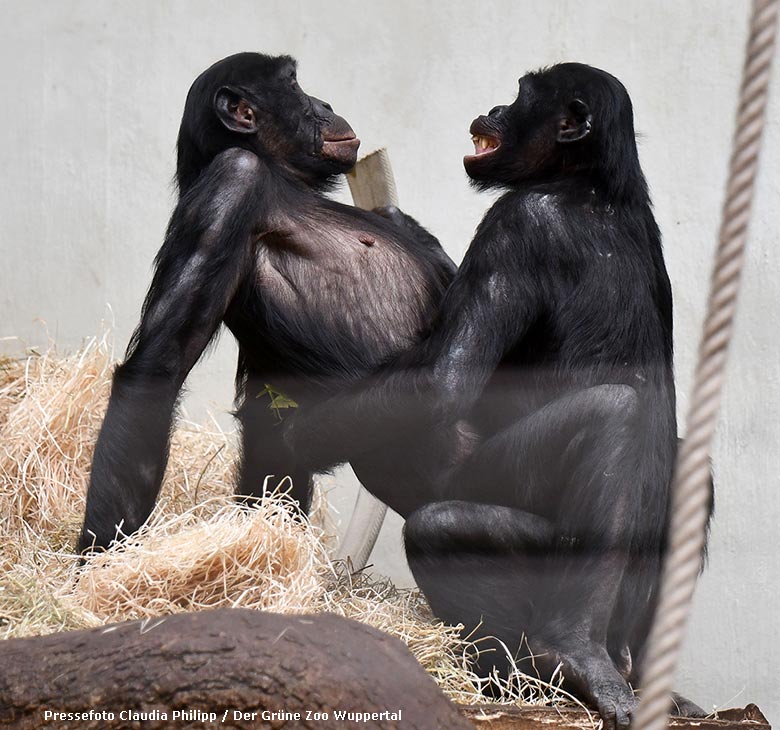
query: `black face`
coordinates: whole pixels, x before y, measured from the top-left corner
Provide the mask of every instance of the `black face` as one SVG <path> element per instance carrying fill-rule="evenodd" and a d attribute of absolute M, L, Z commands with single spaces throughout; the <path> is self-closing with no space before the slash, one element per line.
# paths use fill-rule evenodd
<path fill-rule="evenodd" d="M 205 164 L 215 155 L 230 146 L 250 149 L 264 159 L 281 165 L 311 184 L 323 183 L 333 176 L 351 169 L 356 161 L 359 142 L 349 124 L 334 112 L 329 104 L 307 94 L 298 86 L 295 60 L 287 56 L 273 57 L 255 53 L 243 53 L 223 59 L 203 73 L 194 83 L 188 96 L 180 132 L 180 161 L 182 144 L 189 145 Z"/>
<path fill-rule="evenodd" d="M 474 154 L 464 157 L 464 168 L 477 186 L 484 187 L 498 185 L 511 186 L 530 181 L 544 181 L 564 176 L 598 163 L 600 132 L 616 123 L 629 128 L 633 135 L 630 101 L 621 83 L 609 74 L 582 64 L 566 63 L 538 72 L 528 74 L 520 79 L 518 96 L 511 105 L 494 107 L 488 114 L 477 117 L 472 123 L 470 130 L 475 148 Z"/>

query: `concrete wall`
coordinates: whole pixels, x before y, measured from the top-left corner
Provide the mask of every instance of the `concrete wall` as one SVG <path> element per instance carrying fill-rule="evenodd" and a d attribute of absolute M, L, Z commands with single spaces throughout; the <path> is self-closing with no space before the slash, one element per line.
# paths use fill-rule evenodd
<path fill-rule="evenodd" d="M 623 80 L 634 99 L 642 162 L 651 186 L 676 299 L 676 353 L 681 415 L 685 411 L 719 214 L 748 9 L 746 0 L 713 0 L 707 3 L 625 0 L 534 2 L 517 0 L 487 1 L 304 2 L 300 0 L 125 2 L 28 2 L 2 2 L 0 37 L 0 161 L 0 338 L 17 336 L 30 345 L 45 339 L 41 318 L 61 346 L 72 346 L 98 329 L 101 318 L 114 317 L 118 352 L 134 326 L 173 200 L 174 143 L 185 94 L 194 76 L 216 59 L 240 50 L 292 53 L 299 59 L 302 87 L 329 101 L 354 124 L 368 151 L 381 143 L 390 147 L 403 206 L 435 232 L 458 259 L 490 199 L 469 190 L 460 160 L 470 146 L 467 126 L 474 115 L 513 98 L 516 80 L 525 70 L 562 60 L 579 60 L 608 69 Z M 780 501 L 778 462 L 780 378 L 780 252 L 776 249 L 780 187 L 780 92 L 773 98 L 742 298 L 714 459 L 718 491 L 710 563 L 698 591 L 678 687 L 708 707 L 758 702 L 776 724 L 780 719 L 777 667 L 780 657 L 780 561 L 776 559 Z M 191 377 L 189 407 L 197 413 L 206 405 L 224 414 L 230 404 L 234 348 L 228 337 Z M 378 567 L 403 578 L 397 520 L 374 557 Z M 339 488 L 337 500 L 347 512 L 353 495 Z M 7 351 L 22 346 L 14 339 L 0 342 Z"/>

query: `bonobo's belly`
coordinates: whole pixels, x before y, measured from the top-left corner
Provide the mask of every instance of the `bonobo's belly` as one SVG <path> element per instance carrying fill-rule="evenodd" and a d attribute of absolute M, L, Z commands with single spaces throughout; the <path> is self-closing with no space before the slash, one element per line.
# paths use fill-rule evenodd
<path fill-rule="evenodd" d="M 319 226 L 300 224 L 289 232 L 268 234 L 259 241 L 256 251 L 257 291 L 263 302 L 263 328 L 272 346 L 283 348 L 285 352 L 300 350 L 300 368 L 304 370 L 342 366 L 350 369 L 372 367 L 389 356 L 409 347 L 429 323 L 437 304 L 436 287 L 426 279 L 423 268 L 408 251 L 374 231 Z"/>

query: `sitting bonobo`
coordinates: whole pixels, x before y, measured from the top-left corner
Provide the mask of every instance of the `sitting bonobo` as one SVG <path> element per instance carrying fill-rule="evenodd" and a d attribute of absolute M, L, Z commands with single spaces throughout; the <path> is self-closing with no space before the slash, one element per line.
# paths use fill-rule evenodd
<path fill-rule="evenodd" d="M 286 450 L 277 412 L 270 407 L 267 383 L 305 407 L 330 397 L 411 345 L 428 329 L 456 268 L 434 237 L 397 209 L 369 212 L 334 202 L 324 195 L 338 176 L 354 166 L 359 142 L 348 123 L 334 113 L 330 105 L 304 93 L 298 84 L 294 59 L 243 52 L 216 63 L 197 78 L 187 97 L 178 140 L 177 178 L 179 193 L 137 329 L 130 342 L 125 361 L 116 368 L 108 409 L 95 449 L 79 551 L 107 546 L 118 536 L 138 530 L 153 508 L 165 469 L 174 409 L 186 376 L 224 323 L 237 339 L 240 349 L 237 378 L 242 454 L 237 490 L 240 495 L 262 495 L 265 476 L 292 477 L 293 493 L 304 511 L 310 506 L 310 461 Z M 372 478 L 355 466 L 362 480 Z"/>
<path fill-rule="evenodd" d="M 507 670 L 506 646 L 524 671 L 549 677 L 559 665 L 569 688 L 598 709 L 607 726 L 626 729 L 637 702 L 629 683 L 636 683 L 657 595 L 667 524 L 671 478 L 677 445 L 672 355 L 672 294 L 646 184 L 638 159 L 630 98 L 622 84 L 609 73 L 569 62 L 522 77 L 516 101 L 475 119 L 470 129 L 476 150 L 464 160 L 467 173 L 479 189 L 500 188 L 505 192 L 486 213 L 445 298 L 430 334 L 372 377 L 312 409 L 303 409 L 287 424 L 287 441 L 318 466 L 366 458 L 378 440 L 386 444 L 384 462 L 405 475 L 374 494 L 406 517 L 405 542 L 409 566 L 437 617 L 465 625 L 467 633 L 496 649 L 479 657 L 481 671 Z M 695 704 L 680 700 L 678 711 L 701 715 Z"/>

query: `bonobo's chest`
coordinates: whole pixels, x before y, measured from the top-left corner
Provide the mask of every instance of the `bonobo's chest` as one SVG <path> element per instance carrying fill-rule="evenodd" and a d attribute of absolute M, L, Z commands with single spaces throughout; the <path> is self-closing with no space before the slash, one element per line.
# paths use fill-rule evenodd
<path fill-rule="evenodd" d="M 317 332 L 337 353 L 352 348 L 369 348 L 381 357 L 409 346 L 427 323 L 433 311 L 433 290 L 420 263 L 403 244 L 380 226 L 360 217 L 354 218 L 321 211 L 300 217 L 278 216 L 271 230 L 258 238 L 255 249 L 256 285 L 266 310 L 274 314 L 266 321 L 277 331 L 269 333 L 273 337 L 294 338 L 297 334 Z"/>

